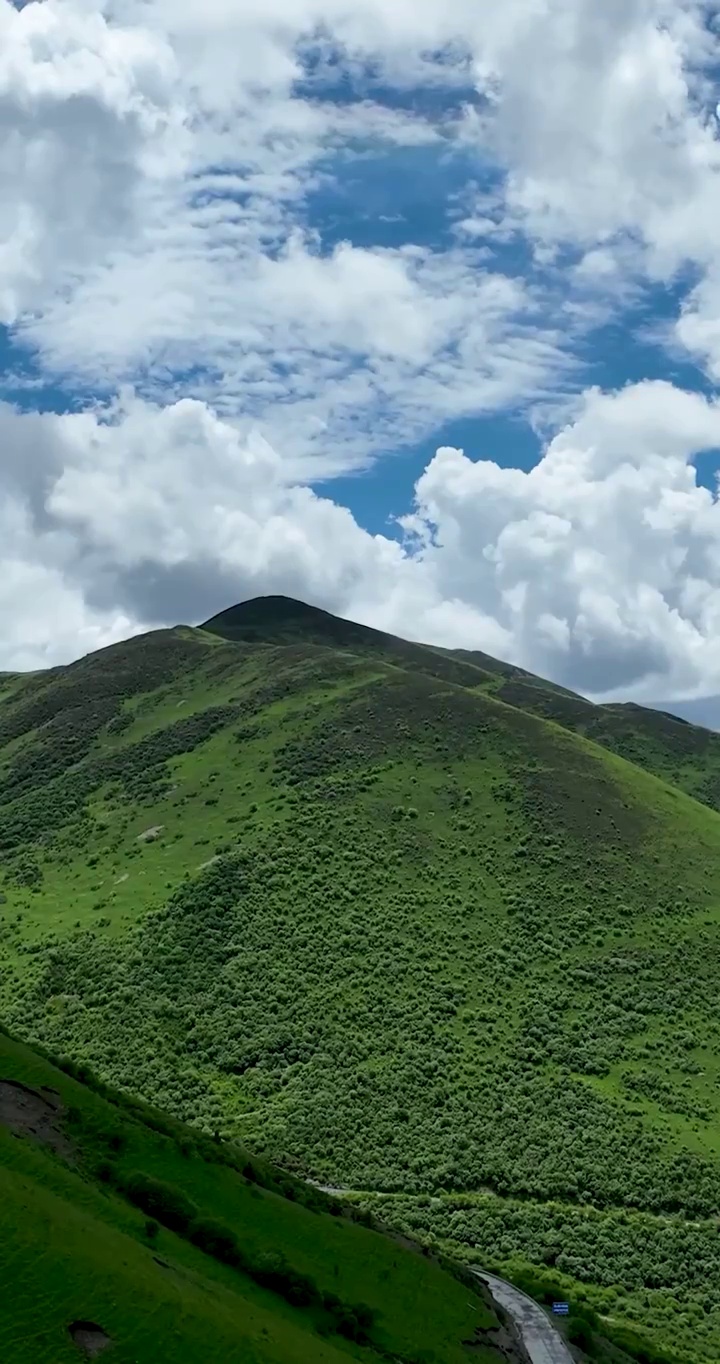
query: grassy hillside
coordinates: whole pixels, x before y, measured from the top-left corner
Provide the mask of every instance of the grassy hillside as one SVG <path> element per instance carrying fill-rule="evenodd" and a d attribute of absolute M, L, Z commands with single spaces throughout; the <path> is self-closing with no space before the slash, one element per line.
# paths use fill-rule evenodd
<path fill-rule="evenodd" d="M 579 697 L 554 691 L 538 680 L 509 678 L 493 685 L 494 695 L 508 703 L 555 722 L 598 743 L 684 791 L 714 810 L 720 810 L 720 734 L 689 723 L 667 713 L 630 704 L 594 705 Z"/>
<path fill-rule="evenodd" d="M 437 678 L 483 692 L 540 718 L 548 719 L 599 744 L 679 788 L 716 811 L 720 809 L 720 735 L 672 715 L 633 704 L 596 705 L 566 689 L 478 651 L 438 649 L 407 642 L 282 597 L 264 598 L 227 610 L 206 623 L 204 628 L 230 641 L 259 643 L 316 644 L 393 664 L 416 673 Z"/>
<path fill-rule="evenodd" d="M 720 816 L 636 765 L 537 713 L 540 704 L 509 704 L 505 673 L 337 622 L 276 601 L 227 612 L 202 631 L 183 629 L 148 634 L 0 694 L 1 1012 L 12 1025 L 203 1129 L 239 1138 L 291 1171 L 360 1191 L 389 1217 L 516 1273 L 520 1260 L 551 1271 L 604 1315 L 639 1330 L 689 1364 L 716 1359 L 720 1350 L 720 1114 L 716 1001 L 720 907 Z M 549 690 L 557 707 L 588 704 Z"/>
<path fill-rule="evenodd" d="M 514 1364 L 514 1345 L 481 1291 L 403 1245 L 336 1213 L 327 1197 L 248 1159 L 241 1149 L 220 1145 L 154 1112 L 90 1088 L 0 1032 L 0 1266 L 4 1298 L 0 1314 L 0 1353 L 14 1364 L 60 1364 L 90 1353 L 94 1337 L 119 1364 L 242 1360 L 244 1364 L 344 1364 L 351 1360 L 459 1364 L 471 1355 L 486 1364 Z"/>

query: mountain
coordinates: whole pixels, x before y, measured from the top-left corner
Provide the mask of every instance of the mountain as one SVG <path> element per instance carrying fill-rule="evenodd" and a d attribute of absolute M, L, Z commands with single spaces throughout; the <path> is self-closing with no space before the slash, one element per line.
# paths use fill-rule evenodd
<path fill-rule="evenodd" d="M 214 1141 L 135 1101 L 109 1091 L 84 1070 L 56 1064 L 0 1032 L 0 1211 L 3 1305 L 0 1322 L 2 1358 L 15 1364 L 51 1364 L 106 1355 L 119 1364 L 228 1364 L 346 1364 L 350 1358 L 376 1364 L 391 1359 L 460 1364 L 471 1356 L 486 1364 L 521 1364 L 514 1342 L 478 1282 L 349 1217 L 328 1197 L 249 1157 L 242 1149 Z"/>
<path fill-rule="evenodd" d="M 598 707 L 486 656 L 454 655 L 382 634 L 273 597 L 234 608 L 204 625 L 149 633 L 47 674 L 4 678 L 0 695 L 0 1012 L 12 1028 L 205 1131 L 217 1130 L 298 1175 L 345 1188 L 404 1234 L 433 1236 L 446 1250 L 516 1277 L 533 1272 L 550 1292 L 582 1300 L 618 1328 L 644 1336 L 645 1356 L 702 1364 L 720 1352 L 720 1186 L 717 1009 L 720 816 L 713 807 L 718 737 L 639 707 Z"/>

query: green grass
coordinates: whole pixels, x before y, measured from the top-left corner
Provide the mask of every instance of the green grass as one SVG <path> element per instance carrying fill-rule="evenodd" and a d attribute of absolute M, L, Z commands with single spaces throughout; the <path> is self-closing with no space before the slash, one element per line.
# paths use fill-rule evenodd
<path fill-rule="evenodd" d="M 554 722 L 597 743 L 677 787 L 715 810 L 720 810 L 720 735 L 667 714 L 631 704 L 593 705 L 582 698 L 553 687 L 539 679 L 516 674 L 516 670 L 505 668 L 483 686 L 492 694 L 514 706 Z"/>
<path fill-rule="evenodd" d="M 0 698 L 0 842 L 4 876 L 0 914 L 0 1009 L 11 1025 L 208 1132 L 219 1131 L 297 1173 L 378 1196 L 405 1198 L 423 1233 L 510 1269 L 521 1261 L 547 1269 L 558 1206 L 575 1250 L 561 1272 L 608 1315 L 696 1364 L 720 1353 L 720 1276 L 711 1243 L 720 1204 L 720 1119 L 717 994 L 720 902 L 720 814 L 686 793 L 706 791 L 714 769 L 716 736 L 637 708 L 599 708 L 484 657 L 451 657 L 275 599 L 227 613 L 204 631 L 162 631 L 115 647 Z M 445 1215 L 451 1199 L 474 1198 L 471 1241 Z M 676 1221 L 699 1229 L 679 1252 Z M 652 1260 L 636 1256 L 635 1237 L 653 1242 Z"/>
<path fill-rule="evenodd" d="M 14 1364 L 41 1364 L 79 1357 L 67 1331 L 72 1320 L 98 1323 L 114 1343 L 111 1357 L 120 1361 L 246 1361 L 280 1364 L 341 1364 L 349 1359 L 376 1361 L 389 1358 L 456 1364 L 468 1358 L 462 1340 L 475 1340 L 474 1358 L 501 1364 L 491 1336 L 500 1326 L 485 1298 L 429 1260 L 377 1232 L 322 1210 L 329 1201 L 315 1191 L 283 1181 L 293 1201 L 272 1190 L 277 1174 L 259 1165 L 252 1183 L 240 1173 L 247 1157 L 238 1149 L 218 1146 L 169 1121 L 159 1121 L 160 1132 L 146 1125 L 144 1110 L 112 1102 L 0 1033 L 0 1079 L 19 1081 L 37 1092 L 45 1085 L 61 1097 L 63 1105 L 58 1124 L 71 1144 L 65 1159 L 26 1135 L 19 1138 L 0 1124 L 0 1265 L 4 1293 L 0 1327 L 0 1350 Z M 291 1267 L 310 1277 L 320 1290 L 351 1304 L 364 1301 L 374 1316 L 365 1345 L 334 1334 L 323 1308 L 291 1306 L 283 1297 L 258 1285 L 251 1276 L 227 1267 L 162 1225 L 150 1239 L 144 1215 L 121 1192 L 131 1173 L 140 1171 L 170 1184 L 191 1198 L 202 1216 L 219 1219 L 232 1230 L 251 1263 L 260 1263 L 262 1255 L 282 1251 Z"/>

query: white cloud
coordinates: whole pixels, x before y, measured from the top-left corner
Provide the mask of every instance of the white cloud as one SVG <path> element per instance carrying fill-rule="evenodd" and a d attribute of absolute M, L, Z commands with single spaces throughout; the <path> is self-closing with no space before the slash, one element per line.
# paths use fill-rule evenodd
<path fill-rule="evenodd" d="M 433 543 L 425 554 L 439 592 L 477 600 L 507 627 L 516 660 L 588 693 L 686 694 L 698 687 L 715 687 L 720 661 L 717 627 L 720 616 L 720 510 L 711 493 L 697 484 L 691 454 L 720 445 L 720 406 L 661 382 L 631 386 L 614 395 L 588 392 L 574 421 L 551 441 L 540 463 L 527 473 L 469 459 L 457 450 L 440 450 L 417 485 L 420 521 L 436 528 Z"/>
<path fill-rule="evenodd" d="M 60 0 L 29 4 L 19 12 L 6 0 L 0 0 L 0 321 L 10 325 L 29 309 L 42 309 L 51 295 L 69 288 L 74 273 L 97 265 L 108 248 L 136 225 L 145 176 L 162 170 L 161 156 L 168 158 L 180 129 L 169 96 L 175 58 L 167 44 L 145 30 L 108 25 L 100 14 L 85 13 Z"/>
<path fill-rule="evenodd" d="M 96 611 L 88 604 L 85 585 L 68 577 L 68 570 L 73 558 L 73 548 L 61 531 L 48 527 L 40 537 L 27 502 L 5 490 L 0 503 L 0 532 L 3 547 L 0 583 L 0 671 L 23 671 L 54 666 L 138 632 L 142 627 L 140 622 L 119 610 Z"/>
<path fill-rule="evenodd" d="M 502 655 L 590 694 L 692 695 L 720 688 L 720 504 L 697 484 L 692 454 L 720 444 L 720 405 L 662 383 L 644 383 L 610 394 L 588 392 L 573 421 L 551 441 L 538 465 L 527 473 L 450 449 L 439 449 L 417 483 L 414 510 L 405 520 L 406 541 L 366 533 L 346 509 L 289 478 L 287 464 L 258 433 L 245 437 L 196 400 L 155 407 L 129 393 L 104 413 L 35 417 L 0 408 L 0 440 L 18 452 L 11 480 L 6 473 L 4 541 L 12 571 L 0 590 L 0 619 L 12 604 L 17 621 L 24 621 L 26 596 L 52 638 L 56 660 L 81 652 L 83 641 L 125 635 L 133 628 L 201 618 L 237 599 L 272 592 L 286 593 L 403 635 Z M 3 667 L 26 665 L 34 645 L 19 647 L 17 631 L 3 636 Z"/>
<path fill-rule="evenodd" d="M 720 301 L 720 251 L 716 226 L 720 212 L 720 137 L 715 113 L 720 36 L 703 0 L 612 0 L 602 5 L 562 0 L 539 6 L 524 0 L 513 0 L 493 9 L 476 44 L 477 72 L 493 95 L 492 113 L 469 117 L 466 136 L 493 147 L 506 170 L 505 221 L 523 229 L 536 244 L 562 244 L 576 248 L 586 289 L 619 302 L 638 281 L 667 283 L 686 267 L 696 272 L 700 280 L 685 302 L 674 337 L 704 364 L 715 380 L 720 373 L 720 331 L 716 325 Z"/>
<path fill-rule="evenodd" d="M 476 249 L 363 248 L 346 242 L 325 252 L 306 223 L 306 196 L 356 156 L 416 145 L 454 147 L 447 121 L 362 100 L 346 105 L 300 97 L 292 84 L 301 72 L 295 44 L 321 27 L 350 51 L 390 62 L 396 80 L 421 68 L 438 76 L 426 49 L 461 37 L 470 11 L 465 4 L 351 5 L 335 0 L 249 4 L 108 0 L 101 15 L 89 0 L 46 0 L 20 11 L 0 0 L 14 98 L 7 117 L 15 129 L 16 157 L 6 154 L 4 202 L 14 204 L 4 257 L 5 318 L 16 321 L 15 337 L 36 350 L 47 375 L 107 392 L 130 380 L 149 396 L 206 398 L 224 416 L 263 424 L 270 439 L 297 461 L 314 459 L 327 472 L 368 462 L 379 448 L 404 445 L 446 420 L 533 399 L 567 384 L 571 335 L 559 329 L 556 304 L 543 289 L 493 270 Z"/>
<path fill-rule="evenodd" d="M 252 378 L 228 365 L 228 351 L 275 349 L 295 319 L 278 309 L 272 268 L 259 269 L 302 221 L 301 205 L 327 149 L 357 135 L 405 144 L 438 136 L 426 119 L 364 104 L 344 108 L 299 97 L 293 83 L 301 73 L 297 43 L 323 32 L 350 65 L 359 55 L 385 65 L 395 81 L 472 68 L 491 106 L 468 120 L 465 137 L 494 154 L 507 172 L 504 216 L 538 240 L 573 242 L 585 252 L 584 281 L 606 289 L 613 252 L 620 249 L 623 269 L 667 278 L 686 260 L 708 270 L 715 261 L 720 155 L 706 70 L 716 45 L 696 0 L 616 0 L 599 7 L 590 0 L 510 0 L 502 7 L 479 7 L 471 0 L 428 0 L 388 5 L 377 0 L 201 0 L 105 0 L 100 15 L 95 0 L 50 0 L 18 10 L 0 0 L 16 154 L 6 153 L 6 189 L 16 218 L 5 249 L 6 315 L 34 300 L 23 331 L 53 368 L 110 384 L 150 366 L 165 377 L 196 362 L 200 334 L 213 392 L 203 391 L 227 411 L 258 392 Z M 302 336 L 302 358 L 326 357 L 320 320 Z M 338 287 L 337 272 L 316 262 L 307 267 L 326 294 Z M 710 334 L 701 317 L 699 342 L 688 319 L 684 334 L 699 351 Z M 20 152 L 29 141 L 39 170 L 22 173 Z M 349 308 L 363 279 L 344 273 Z M 58 290 L 58 269 L 70 263 L 77 273 Z M 473 280 L 477 257 L 467 255 L 463 284 Z M 627 237 L 643 242 L 641 257 L 627 250 Z M 115 325 L 102 328 L 99 319 L 112 310 Z M 360 330 L 378 311 L 374 296 Z M 142 218 L 132 220 L 136 197 L 142 198 Z M 213 192 L 212 204 L 199 205 L 198 194 Z M 220 190 L 217 167 L 229 172 Z"/>
<path fill-rule="evenodd" d="M 102 279 L 95 275 L 66 299 L 57 299 L 38 322 L 27 323 L 24 333 L 40 345 L 45 363 L 61 372 L 73 369 L 112 388 L 114 378 L 134 379 L 149 396 L 189 394 L 209 401 L 226 417 L 261 423 L 269 438 L 296 460 L 315 458 L 319 473 L 327 474 L 368 462 L 378 448 L 409 444 L 442 421 L 536 399 L 567 381 L 574 367 L 549 299 L 547 317 L 541 313 L 542 296 L 519 281 L 472 264 L 464 253 L 366 249 L 342 243 L 330 254 L 320 255 L 311 239 L 294 231 L 272 256 L 242 242 L 247 225 L 232 222 L 236 210 L 226 205 L 213 228 L 228 246 L 207 257 L 207 210 L 179 227 L 171 215 L 156 239 L 152 259 L 140 254 L 115 259 Z"/>
<path fill-rule="evenodd" d="M 361 423 L 366 455 L 450 417 L 532 397 L 566 381 L 562 356 L 578 333 L 604 319 L 587 295 L 627 301 L 626 276 L 643 269 L 668 275 L 688 256 L 704 264 L 714 258 L 719 144 L 697 104 L 710 41 L 695 4 L 618 0 L 599 8 L 588 0 L 510 0 L 506 7 L 479 7 L 469 0 L 428 0 L 388 5 L 377 0 L 211 0 L 104 0 L 50 0 L 18 10 L 1 0 L 10 138 L 6 146 L 3 202 L 12 206 L 0 267 L 4 316 L 21 315 L 18 334 L 38 349 L 47 371 L 113 390 L 119 380 L 209 399 L 222 413 L 266 421 L 285 449 L 288 426 L 321 457 L 357 463 L 362 451 L 351 435 Z M 564 346 L 547 292 L 526 285 L 522 325 L 515 307 L 483 314 L 493 290 L 478 287 L 483 251 L 465 246 L 412 262 L 405 253 L 345 246 L 335 255 L 322 255 L 305 230 L 303 206 L 329 151 L 361 138 L 368 145 L 438 141 L 431 119 L 363 102 L 340 107 L 297 95 L 298 42 L 322 33 L 347 63 L 372 58 L 399 83 L 474 69 L 480 89 L 492 96 L 491 108 L 469 120 L 464 138 L 495 154 L 507 171 L 503 218 L 530 233 L 541 263 L 540 239 L 573 241 L 585 252 L 578 271 L 564 282 L 581 297 L 565 310 Z M 713 325 L 687 317 L 683 335 L 697 352 L 712 345 Z M 478 367 L 473 344 L 458 352 L 456 337 L 475 330 L 485 358 Z M 618 234 L 642 237 L 642 258 L 616 241 Z M 424 402 L 402 403 L 412 382 Z M 308 391 L 320 410 L 306 421 Z M 290 411 L 272 425 L 280 402 Z M 282 251 L 293 240 L 289 269 Z"/>

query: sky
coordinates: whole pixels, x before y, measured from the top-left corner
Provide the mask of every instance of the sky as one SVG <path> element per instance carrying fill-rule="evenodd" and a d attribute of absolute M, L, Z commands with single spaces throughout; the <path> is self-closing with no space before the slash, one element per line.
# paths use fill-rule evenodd
<path fill-rule="evenodd" d="M 280 592 L 408 638 L 490 652 L 597 699 L 669 704 L 720 728 L 720 11 L 704 0 L 391 0 L 0 0 L 0 670 L 31 669 L 66 662 L 143 630 L 202 619 L 246 598 Z"/>

